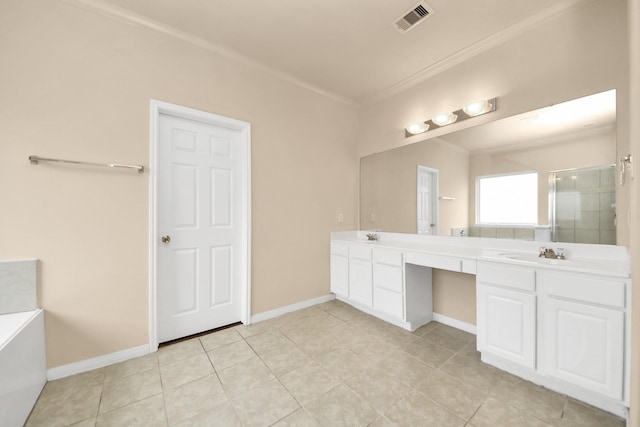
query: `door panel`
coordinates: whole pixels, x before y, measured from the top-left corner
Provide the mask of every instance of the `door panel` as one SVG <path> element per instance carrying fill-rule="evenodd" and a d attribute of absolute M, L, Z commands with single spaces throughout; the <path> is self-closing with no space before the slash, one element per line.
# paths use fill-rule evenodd
<path fill-rule="evenodd" d="M 210 198 L 211 202 L 211 220 L 210 222 L 212 227 L 231 227 L 233 190 L 232 187 L 232 170 L 212 168 L 210 172 L 211 180 L 210 186 L 212 193 Z"/>
<path fill-rule="evenodd" d="M 536 352 L 536 295 L 481 284 L 477 284 L 478 315 L 477 313 L 478 349 L 482 352 L 486 352 L 525 366 L 535 370 Z"/>
<path fill-rule="evenodd" d="M 616 399 L 622 399 L 624 376 L 624 314 L 622 310 L 616 310 L 550 298 L 544 298 L 541 310 L 544 323 L 541 339 L 543 364 L 541 368 L 544 373 Z"/>
<path fill-rule="evenodd" d="M 232 246 L 226 246 L 224 247 L 211 247 L 211 273 L 212 277 L 211 286 L 211 297 L 210 306 L 213 307 L 231 303 L 232 299 L 233 290 L 231 286 L 233 282 L 232 273 Z"/>
<path fill-rule="evenodd" d="M 239 131 L 160 113 L 158 141 L 158 202 L 157 223 L 159 235 L 170 236 L 170 241 L 159 243 L 157 254 L 157 322 L 159 343 L 237 322 L 241 317 L 240 263 L 242 230 L 236 225 L 242 222 L 237 216 L 241 211 L 240 182 L 241 156 L 235 154 L 241 141 Z"/>
<path fill-rule="evenodd" d="M 176 313 L 182 313 L 191 312 L 197 309 L 198 281 L 198 249 L 181 249 L 173 252 L 173 260 L 175 271 L 174 281 L 177 285 L 174 293 L 176 301 L 175 308 Z"/>

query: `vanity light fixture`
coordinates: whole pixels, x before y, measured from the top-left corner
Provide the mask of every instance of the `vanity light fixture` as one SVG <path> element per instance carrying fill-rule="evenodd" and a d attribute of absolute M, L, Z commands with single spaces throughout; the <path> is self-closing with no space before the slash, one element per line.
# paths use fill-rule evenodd
<path fill-rule="evenodd" d="M 496 110 L 497 98 L 492 99 L 476 101 L 469 103 L 459 110 L 449 113 L 449 112 L 438 114 L 431 119 L 424 122 L 413 123 L 405 128 L 405 137 L 410 137 L 416 135 L 445 126 L 485 114 Z"/>

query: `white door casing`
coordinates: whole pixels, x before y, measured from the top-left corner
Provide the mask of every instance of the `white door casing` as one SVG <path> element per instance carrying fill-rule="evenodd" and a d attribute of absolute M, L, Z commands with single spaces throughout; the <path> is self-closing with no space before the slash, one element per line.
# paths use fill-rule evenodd
<path fill-rule="evenodd" d="M 150 350 L 156 351 L 158 343 L 238 321 L 250 324 L 250 124 L 243 122 L 183 107 L 151 100 L 150 220 Z M 170 242 L 162 242 L 161 236 L 170 236 Z"/>
<path fill-rule="evenodd" d="M 429 234 L 438 235 L 438 170 L 419 165 L 417 167 L 417 234 Z"/>

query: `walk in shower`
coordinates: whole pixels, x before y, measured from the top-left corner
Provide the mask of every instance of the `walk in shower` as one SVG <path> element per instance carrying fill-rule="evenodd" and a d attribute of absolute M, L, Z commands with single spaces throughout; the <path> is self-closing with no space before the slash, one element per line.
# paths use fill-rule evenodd
<path fill-rule="evenodd" d="M 549 172 L 550 185 L 549 202 L 551 233 L 552 240 L 562 242 L 616 245 L 615 164 L 602 166 Z"/>

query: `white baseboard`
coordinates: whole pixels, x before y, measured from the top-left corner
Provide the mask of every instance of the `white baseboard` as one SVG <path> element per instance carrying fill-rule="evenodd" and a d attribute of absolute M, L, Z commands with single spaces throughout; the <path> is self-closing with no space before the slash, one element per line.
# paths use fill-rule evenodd
<path fill-rule="evenodd" d="M 313 306 L 319 304 L 330 301 L 335 299 L 335 294 L 329 294 L 327 295 L 307 300 L 297 303 L 257 314 L 251 317 L 251 323 L 255 323 L 274 318 L 281 316 L 281 315 L 296 311 Z"/>
<path fill-rule="evenodd" d="M 47 370 L 47 380 L 49 381 L 58 379 L 100 368 L 124 361 L 149 354 L 149 345 L 145 344 L 137 347 L 131 348 L 108 354 L 52 368 Z"/>
<path fill-rule="evenodd" d="M 433 320 L 451 327 L 462 330 L 469 333 L 476 335 L 476 326 L 456 319 L 451 318 L 447 316 L 433 312 Z"/>

